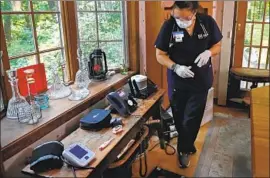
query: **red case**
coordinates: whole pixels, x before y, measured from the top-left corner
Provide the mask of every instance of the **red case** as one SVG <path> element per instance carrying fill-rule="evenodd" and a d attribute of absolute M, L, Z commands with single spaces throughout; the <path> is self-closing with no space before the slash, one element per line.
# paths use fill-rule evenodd
<path fill-rule="evenodd" d="M 43 63 L 38 64 L 17 69 L 18 81 L 18 86 L 20 93 L 22 96 L 26 96 L 28 95 L 28 91 L 26 77 L 24 70 L 29 69 L 34 69 L 35 73 L 34 71 L 33 78 L 35 79 L 35 83 L 34 84 L 30 84 L 30 88 L 31 94 L 36 95 L 36 94 L 44 92 L 48 90 L 47 85 L 46 75 L 45 71 L 45 67 Z"/>

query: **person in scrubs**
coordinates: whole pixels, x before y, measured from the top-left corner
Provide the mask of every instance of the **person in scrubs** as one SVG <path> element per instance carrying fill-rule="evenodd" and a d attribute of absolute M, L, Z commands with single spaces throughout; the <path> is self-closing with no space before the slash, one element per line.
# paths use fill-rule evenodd
<path fill-rule="evenodd" d="M 197 13 L 199 6 L 198 1 L 176 1 L 172 7 L 171 17 L 162 26 L 155 43 L 157 61 L 162 65 L 167 67 L 169 95 L 173 116 L 178 135 L 178 139 L 177 148 L 179 164 L 180 168 L 185 168 L 189 166 L 190 162 L 189 155 L 195 153 L 196 149 L 194 145 L 200 126 L 204 112 L 209 88 L 212 86 L 213 78 L 213 73 L 212 69 L 211 58 L 219 53 L 221 49 L 221 44 L 222 34 L 216 22 L 211 16 L 203 14 Z"/>

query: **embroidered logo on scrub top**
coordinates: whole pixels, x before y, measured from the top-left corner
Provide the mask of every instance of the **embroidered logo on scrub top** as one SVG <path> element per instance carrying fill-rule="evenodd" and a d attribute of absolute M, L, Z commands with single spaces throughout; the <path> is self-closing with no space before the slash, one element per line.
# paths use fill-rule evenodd
<path fill-rule="evenodd" d="M 175 42 L 182 42 L 183 41 L 184 33 L 183 31 L 176 31 L 178 32 L 173 32 L 173 37 L 175 40 Z"/>
<path fill-rule="evenodd" d="M 200 25 L 203 31 L 203 34 L 198 34 L 198 39 L 204 39 L 208 37 L 208 33 L 205 27 L 201 22 Z"/>

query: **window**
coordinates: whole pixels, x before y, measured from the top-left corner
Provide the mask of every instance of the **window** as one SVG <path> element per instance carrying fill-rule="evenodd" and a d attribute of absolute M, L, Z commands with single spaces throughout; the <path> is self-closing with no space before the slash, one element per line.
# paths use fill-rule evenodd
<path fill-rule="evenodd" d="M 243 22 L 246 29 L 242 32 L 237 33 L 245 33 L 241 36 L 245 37 L 243 39 L 244 43 L 243 47 L 236 46 L 236 50 L 241 50 L 242 55 L 242 67 L 262 69 L 269 69 L 269 59 L 270 53 L 269 48 L 270 44 L 269 33 L 269 24 L 270 22 L 269 15 L 270 1 L 249 1 L 244 4 L 246 8 L 245 13 L 238 14 L 238 19 L 243 18 Z M 252 83 L 241 81 L 241 89 L 249 89 Z M 260 87 L 265 84 L 259 84 Z M 240 59 L 235 59 L 238 60 Z"/>
<path fill-rule="evenodd" d="M 125 7 L 123 1 L 77 1 L 76 5 L 77 11 L 77 21 L 79 41 L 79 45 L 82 50 L 84 57 L 88 58 L 89 54 L 96 48 L 101 48 L 106 54 L 108 66 L 110 69 L 114 68 L 118 68 L 127 61 L 126 56 L 125 33 L 124 27 Z"/>
<path fill-rule="evenodd" d="M 22 0 L 18 1 L 10 0 L 1 1 L 1 14 L 3 23 L 3 27 L 5 35 L 6 43 L 10 66 L 11 69 L 19 68 L 39 63 L 43 63 L 45 64 L 47 79 L 50 84 L 52 80 L 52 67 L 64 62 L 65 57 L 64 50 L 64 46 L 62 34 L 60 3 L 59 1 L 44 1 L 40 0 L 38 1 Z M 59 66 L 59 74 L 62 75 L 62 73 Z"/>

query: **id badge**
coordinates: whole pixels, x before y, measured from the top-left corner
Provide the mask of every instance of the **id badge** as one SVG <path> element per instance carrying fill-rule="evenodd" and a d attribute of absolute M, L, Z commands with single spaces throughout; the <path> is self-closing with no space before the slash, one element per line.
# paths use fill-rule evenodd
<path fill-rule="evenodd" d="M 182 42 L 183 41 L 184 33 L 183 31 L 176 31 L 178 32 L 173 32 L 173 37 L 175 40 L 175 42 Z"/>

